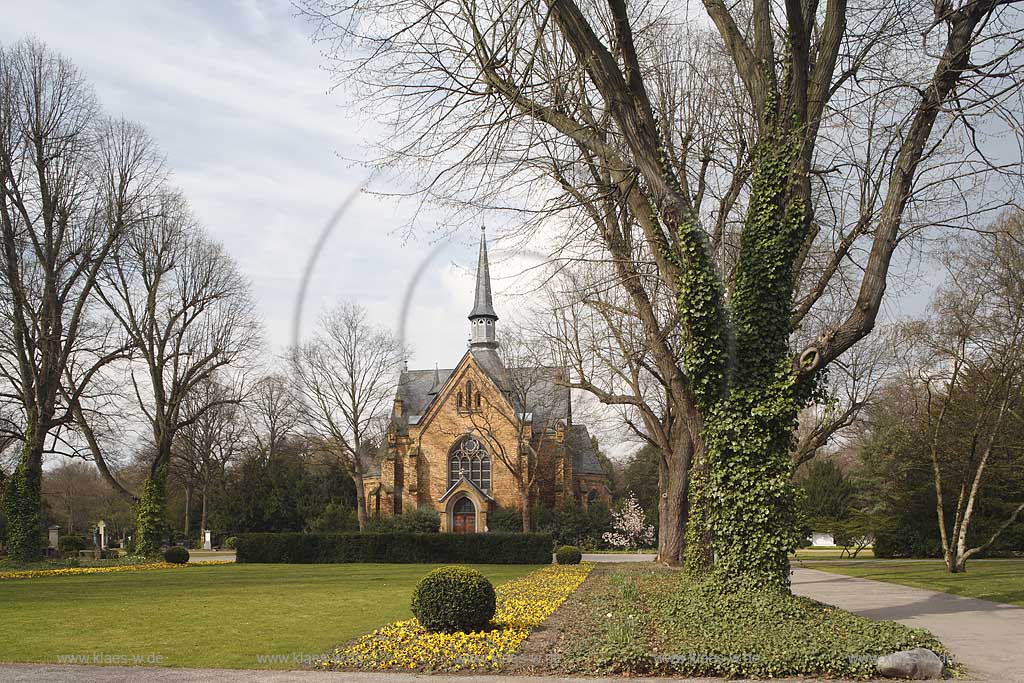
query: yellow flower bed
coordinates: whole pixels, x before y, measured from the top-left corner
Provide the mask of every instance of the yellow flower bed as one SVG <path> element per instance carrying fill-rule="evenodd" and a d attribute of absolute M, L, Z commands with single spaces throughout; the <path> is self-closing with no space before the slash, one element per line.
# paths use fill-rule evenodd
<path fill-rule="evenodd" d="M 552 565 L 496 587 L 496 611 L 493 630 L 467 633 L 432 633 L 425 630 L 416 619 L 394 622 L 361 637 L 350 645 L 336 649 L 330 656 L 320 662 L 321 668 L 433 670 L 498 669 L 517 651 L 533 629 L 543 623 L 582 583 L 592 569 L 593 564 L 584 563 L 577 565 Z"/>
<path fill-rule="evenodd" d="M 198 566 L 230 563 L 230 561 L 211 561 L 202 563 L 186 564 L 176 564 L 164 562 L 153 562 L 155 563 L 117 565 L 104 567 L 87 567 L 56 569 L 0 572 L 0 580 L 7 580 L 40 578 L 54 576 L 59 576 L 99 574 L 119 572 L 182 568 L 193 566 Z"/>

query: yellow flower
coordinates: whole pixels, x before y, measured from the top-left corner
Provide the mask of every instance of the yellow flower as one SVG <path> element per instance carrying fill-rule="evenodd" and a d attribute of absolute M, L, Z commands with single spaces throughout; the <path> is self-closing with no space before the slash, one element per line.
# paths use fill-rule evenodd
<path fill-rule="evenodd" d="M 553 565 L 501 585 L 496 589 L 497 607 L 492 630 L 468 633 L 429 633 L 414 619 L 391 623 L 359 638 L 349 646 L 335 649 L 333 656 L 322 662 L 323 667 L 385 669 L 396 668 L 425 670 L 498 669 L 519 649 L 531 630 L 543 623 L 586 578 L 594 565 L 582 563 L 578 565 Z"/>
<path fill-rule="evenodd" d="M 203 563 L 191 564 L 177 564 L 162 562 L 128 565 L 118 565 L 102 567 L 89 567 L 37 570 L 28 570 L 4 572 L 0 572 L 0 580 L 9 580 L 39 578 L 54 576 L 85 575 L 132 571 L 140 571 L 162 569 L 174 569 L 216 564 L 223 564 L 230 563 L 230 561 L 212 561 Z"/>

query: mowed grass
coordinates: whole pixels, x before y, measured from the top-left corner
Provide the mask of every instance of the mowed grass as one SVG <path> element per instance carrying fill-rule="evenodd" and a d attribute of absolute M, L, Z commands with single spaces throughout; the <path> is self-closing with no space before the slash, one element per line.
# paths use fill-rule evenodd
<path fill-rule="evenodd" d="M 856 564 L 816 564 L 812 567 L 817 570 L 899 584 L 1016 605 L 1024 607 L 1024 560 L 968 560 L 966 573 L 950 574 L 941 560 L 913 562 L 885 561 Z"/>
<path fill-rule="evenodd" d="M 322 652 L 391 621 L 411 617 L 409 606 L 413 587 L 434 565 L 369 564 L 283 565 L 229 565 L 4 581 L 0 580 L 0 661 L 15 662 L 141 664 L 192 667 L 249 668 L 303 668 Z M 477 565 L 495 585 L 526 574 L 538 567 L 525 565 Z"/>

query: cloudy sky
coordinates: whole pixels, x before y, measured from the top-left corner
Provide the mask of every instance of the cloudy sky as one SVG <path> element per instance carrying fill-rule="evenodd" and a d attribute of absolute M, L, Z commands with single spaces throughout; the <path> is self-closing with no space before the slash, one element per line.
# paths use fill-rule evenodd
<path fill-rule="evenodd" d="M 369 122 L 354 119 L 345 105 L 345 92 L 330 93 L 318 50 L 310 43 L 307 25 L 286 2 L 249 0 L 150 2 L 101 1 L 61 2 L 4 2 L 0 42 L 7 43 L 32 34 L 77 64 L 93 84 L 107 112 L 144 123 L 162 147 L 175 178 L 208 231 L 226 246 L 252 281 L 273 352 L 290 342 L 297 294 L 304 270 L 324 226 L 341 201 L 364 183 L 367 172 L 351 160 L 368 156 L 364 142 L 374 135 Z M 380 325 L 397 328 L 403 297 L 412 275 L 428 254 L 435 254 L 414 293 L 407 327 L 414 352 L 412 367 L 452 366 L 466 349 L 477 234 L 463 234 L 436 248 L 427 233 L 407 239 L 403 229 L 414 206 L 361 193 L 327 240 L 310 281 L 303 328 L 308 332 L 322 308 L 342 298 L 362 303 Z M 499 315 L 513 304 L 499 296 L 496 303 Z M 496 276 L 503 274 L 499 256 Z"/>

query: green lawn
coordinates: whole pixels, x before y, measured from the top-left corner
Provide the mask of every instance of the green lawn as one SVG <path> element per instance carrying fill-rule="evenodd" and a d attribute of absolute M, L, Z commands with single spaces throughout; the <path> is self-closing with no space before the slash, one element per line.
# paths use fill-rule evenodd
<path fill-rule="evenodd" d="M 0 662 L 128 663 L 235 668 L 300 668 L 324 651 L 392 620 L 410 617 L 409 604 L 413 585 L 435 565 L 357 564 L 309 565 L 232 565 L 0 581 Z M 526 574 L 538 567 L 521 565 L 479 565 L 479 569 L 496 584 Z"/>
<path fill-rule="evenodd" d="M 812 567 L 817 570 L 889 582 L 965 596 L 1024 606 L 1024 560 L 973 560 L 967 562 L 967 572 L 962 574 L 949 574 L 941 560 L 924 562 L 913 562 L 885 561 L 857 564 L 817 564 Z"/>

